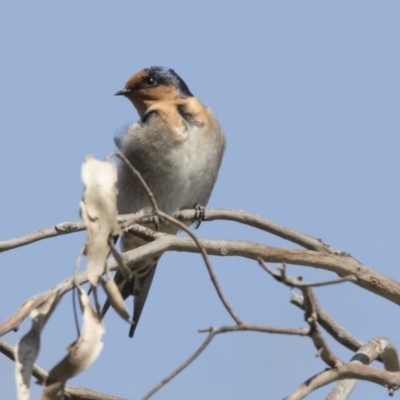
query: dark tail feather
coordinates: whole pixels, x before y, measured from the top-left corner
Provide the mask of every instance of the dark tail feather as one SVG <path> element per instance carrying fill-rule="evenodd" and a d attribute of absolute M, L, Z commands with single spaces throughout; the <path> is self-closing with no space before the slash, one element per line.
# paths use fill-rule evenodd
<path fill-rule="evenodd" d="M 132 320 L 132 324 L 129 331 L 129 337 L 133 337 L 136 328 L 139 320 L 147 298 L 151 285 L 155 272 L 157 264 L 155 264 L 153 268 L 152 267 L 150 271 L 143 279 L 141 290 L 138 295 L 134 297 L 134 311 Z"/>

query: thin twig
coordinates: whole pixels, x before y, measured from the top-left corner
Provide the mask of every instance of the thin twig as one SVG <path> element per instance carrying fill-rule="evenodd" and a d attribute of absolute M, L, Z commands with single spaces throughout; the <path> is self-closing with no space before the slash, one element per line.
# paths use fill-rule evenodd
<path fill-rule="evenodd" d="M 228 326 L 214 327 L 198 330 L 202 333 L 205 332 L 209 332 L 213 331 L 215 335 L 223 333 L 234 332 L 256 332 L 276 334 L 292 335 L 303 336 L 309 336 L 309 328 L 295 328 L 277 327 L 261 325 L 249 323 L 244 322 L 243 324 L 237 325 Z"/>
<path fill-rule="evenodd" d="M 202 353 L 212 340 L 214 336 L 214 332 L 211 330 L 209 334 L 205 340 L 197 350 L 183 363 L 177 368 L 164 378 L 145 395 L 141 400 L 146 400 L 155 394 L 158 390 L 164 386 L 169 382 L 183 370 L 188 366 Z"/>
<path fill-rule="evenodd" d="M 341 278 L 316 282 L 311 282 L 309 283 L 303 282 L 301 277 L 296 278 L 292 277 L 288 278 L 285 274 L 285 267 L 279 273 L 275 271 L 271 268 L 260 258 L 258 260 L 260 266 L 269 274 L 277 280 L 287 285 L 288 286 L 297 288 L 316 287 L 326 286 L 346 282 L 354 282 L 355 280 L 354 276 L 351 275 Z"/>
<path fill-rule="evenodd" d="M 224 294 L 219 284 L 215 273 L 209 260 L 208 255 L 204 247 L 199 240 L 195 234 L 182 223 L 174 218 L 164 213 L 165 212 L 158 211 L 158 215 L 174 224 L 187 233 L 191 237 L 198 247 L 200 251 L 204 261 L 213 284 L 221 301 L 228 312 L 237 324 L 241 324 L 243 322 L 233 308 L 229 303 Z"/>
<path fill-rule="evenodd" d="M 316 306 L 318 303 L 314 291 L 309 285 L 305 286 L 298 286 L 299 283 L 303 283 L 299 279 L 290 277 L 286 274 L 286 268 L 285 264 L 279 265 L 279 274 L 267 266 L 267 265 L 260 257 L 258 261 L 261 267 L 275 278 L 284 284 L 293 287 L 297 287 L 302 291 L 304 300 L 304 317 L 310 328 L 309 331 L 309 335 L 313 342 L 317 350 L 317 353 L 321 358 L 329 367 L 334 368 L 342 364 L 342 363 L 334 354 L 327 344 L 318 328 Z"/>
<path fill-rule="evenodd" d="M 317 322 L 317 317 L 315 309 L 316 298 L 312 288 L 302 288 L 303 295 L 304 299 L 305 309 L 305 321 L 309 324 L 310 328 L 309 336 L 310 336 L 313 342 L 318 354 L 325 363 L 331 368 L 335 368 L 341 365 L 342 361 L 337 357 L 335 355 L 326 342 L 321 333 L 318 327 Z"/>
<path fill-rule="evenodd" d="M 345 282 L 354 282 L 355 278 L 351 275 L 345 277 L 336 279 L 328 280 L 317 282 L 304 283 L 300 281 L 296 282 L 295 287 L 299 288 L 316 287 L 328 286 Z"/>
<path fill-rule="evenodd" d="M 138 179 L 145 190 L 147 195 L 148 196 L 151 203 L 154 211 L 159 210 L 155 197 L 151 190 L 144 179 L 143 178 L 139 171 L 135 168 L 133 166 L 125 156 L 120 152 L 114 152 L 109 156 L 110 158 L 114 156 L 115 156 L 121 159 L 131 171 L 134 176 Z"/>
<path fill-rule="evenodd" d="M 314 305 L 315 305 L 315 311 L 317 315 L 317 321 L 325 330 L 328 333 L 338 342 L 347 348 L 353 351 L 357 351 L 363 344 L 363 342 L 359 340 L 352 335 L 332 318 L 329 315 L 323 308 L 317 300 Z M 290 302 L 300 308 L 304 310 L 304 300 L 302 296 L 292 292 Z"/>

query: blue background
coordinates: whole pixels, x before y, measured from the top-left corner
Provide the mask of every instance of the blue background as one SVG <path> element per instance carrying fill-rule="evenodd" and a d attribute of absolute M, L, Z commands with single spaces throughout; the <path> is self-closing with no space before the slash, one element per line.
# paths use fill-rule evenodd
<path fill-rule="evenodd" d="M 77 220 L 82 189 L 80 166 L 88 153 L 102 159 L 114 149 L 113 139 L 127 123 L 138 120 L 131 103 L 113 95 L 135 71 L 154 64 L 175 68 L 196 96 L 215 110 L 227 135 L 228 147 L 209 208 L 244 209 L 316 237 L 341 250 L 394 279 L 400 279 L 398 255 L 400 192 L 399 188 L 400 68 L 400 2 L 391 1 L 275 1 L 227 2 L 204 1 L 100 2 L 89 0 L 82 2 L 1 2 L 0 25 L 0 86 L 1 178 L 0 241 L 64 221 Z M 206 337 L 198 329 L 232 323 L 220 303 L 199 255 L 168 253 L 162 258 L 134 341 L 128 338 L 128 325 L 111 312 L 106 317 L 105 347 L 98 360 L 85 372 L 68 383 L 136 400 L 189 356 Z M 154 399 L 281 399 L 304 380 L 325 368 L 309 339 L 256 333 L 231 333 L 218 336 L 196 362 L 155 395 Z M 1 254 L 0 321 L 5 320 L 29 297 L 52 286 L 72 274 L 77 254 L 85 239 L 85 232 L 48 240 Z M 290 291 L 266 275 L 257 264 L 240 258 L 211 258 L 227 298 L 245 321 L 276 326 L 305 327 L 302 313 L 289 303 Z M 399 329 L 397 306 L 348 283 L 316 289 L 321 303 L 338 322 L 364 342 L 380 334 L 397 340 Z M 65 347 L 75 339 L 71 294 L 66 295 L 45 328 L 38 363 L 48 370 L 65 355 Z M 270 245 L 290 245 L 269 235 L 230 222 L 203 223 L 197 233 L 202 237 L 252 240 Z M 3 398 L 15 398 L 14 363 L 0 356 L 0 384 Z M 368 383 L 360 383 L 351 399 L 386 398 L 386 389 Z M 303 276 L 306 281 L 333 278 L 333 274 L 289 265 L 289 274 Z M 12 345 L 31 327 L 28 319 L 17 332 L 4 336 Z M 352 354 L 328 338 L 337 355 L 347 361 Z M 330 389 L 325 387 L 308 398 L 321 400 Z M 32 398 L 37 398 L 42 389 L 34 384 Z"/>

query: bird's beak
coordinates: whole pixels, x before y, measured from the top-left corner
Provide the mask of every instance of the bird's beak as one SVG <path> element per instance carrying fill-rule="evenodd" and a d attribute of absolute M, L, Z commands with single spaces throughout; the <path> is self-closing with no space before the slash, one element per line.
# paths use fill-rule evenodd
<path fill-rule="evenodd" d="M 128 95 L 131 91 L 130 89 L 125 88 L 121 90 L 116 92 L 114 95 L 117 96 L 123 95 L 124 96 Z"/>

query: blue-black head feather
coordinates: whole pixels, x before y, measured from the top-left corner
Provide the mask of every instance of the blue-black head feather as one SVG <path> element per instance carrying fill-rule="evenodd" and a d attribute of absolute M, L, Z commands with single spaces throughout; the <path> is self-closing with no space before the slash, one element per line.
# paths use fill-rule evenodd
<path fill-rule="evenodd" d="M 152 84 L 171 86 L 175 87 L 179 93 L 181 97 L 192 97 L 193 95 L 190 91 L 188 87 L 181 77 L 172 69 L 164 67 L 156 66 L 152 66 L 143 70 L 148 74 L 146 80 Z"/>

